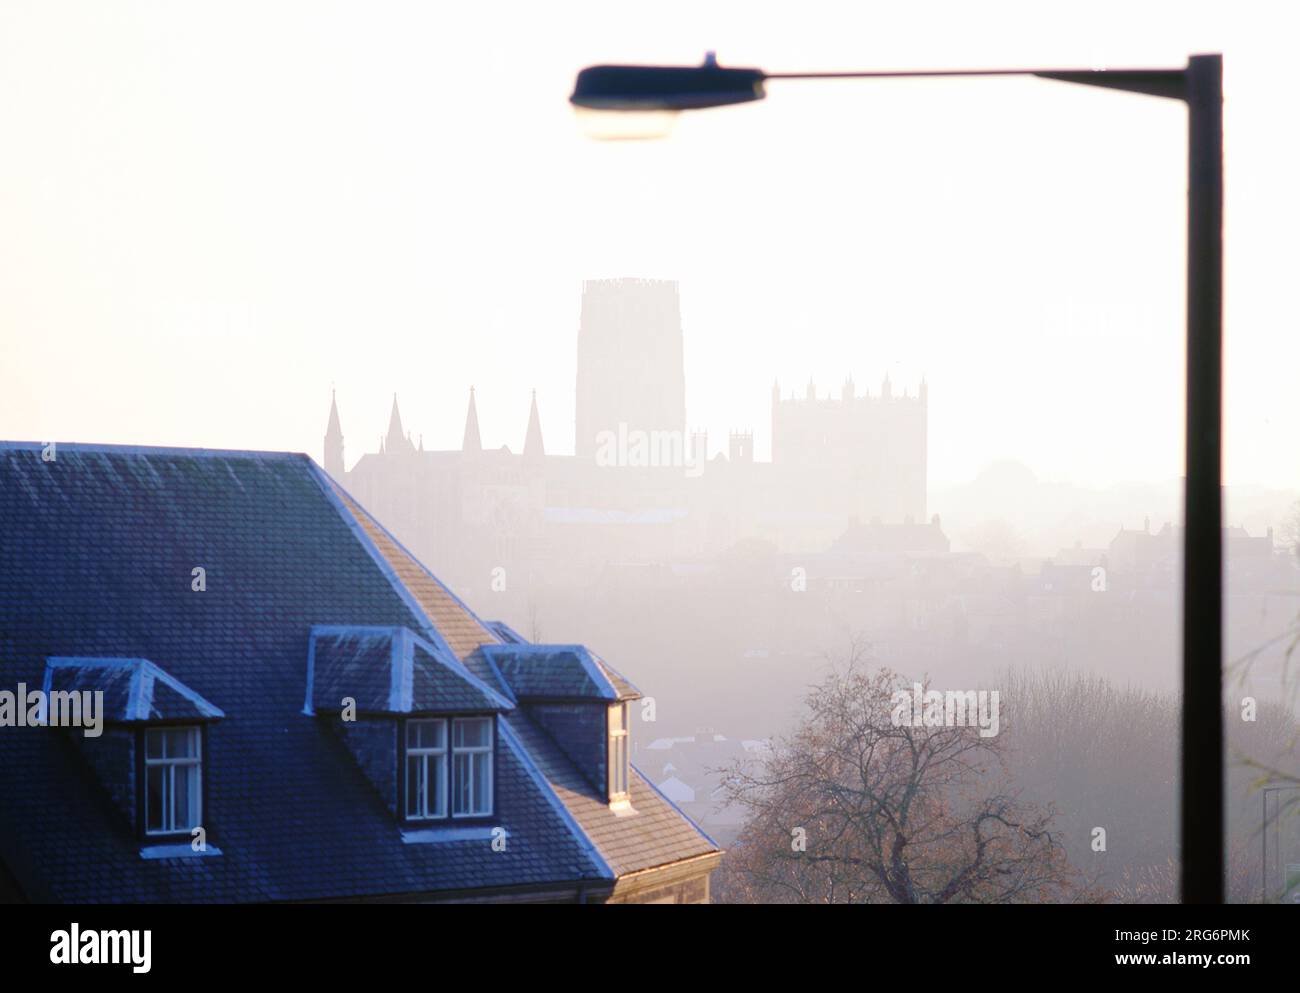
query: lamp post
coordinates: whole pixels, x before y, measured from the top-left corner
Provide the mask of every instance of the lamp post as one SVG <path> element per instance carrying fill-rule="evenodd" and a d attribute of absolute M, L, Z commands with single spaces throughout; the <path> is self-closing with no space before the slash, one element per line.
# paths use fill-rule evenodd
<path fill-rule="evenodd" d="M 1192 55 L 1185 68 L 1112 70 L 1026 69 L 769 73 L 759 69 L 720 66 L 711 54 L 701 66 L 596 65 L 580 71 L 570 101 L 579 110 L 655 116 L 761 100 L 768 80 L 795 79 L 1029 76 L 1146 94 L 1185 101 L 1189 114 L 1186 338 L 1186 476 L 1184 500 L 1183 615 L 1183 694 L 1180 761 L 1180 898 L 1185 903 L 1223 903 L 1223 805 L 1221 441 L 1222 398 L 1222 58 L 1220 54 Z"/>

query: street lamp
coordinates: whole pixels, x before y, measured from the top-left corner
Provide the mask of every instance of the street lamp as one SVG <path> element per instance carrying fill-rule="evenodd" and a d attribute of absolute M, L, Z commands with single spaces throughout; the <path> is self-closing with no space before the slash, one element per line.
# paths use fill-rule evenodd
<path fill-rule="evenodd" d="M 701 66 L 596 65 L 580 71 L 570 101 L 580 111 L 635 120 L 649 115 L 661 132 L 664 120 L 679 112 L 763 100 L 768 80 L 795 79 L 1029 76 L 1184 100 L 1189 110 L 1187 259 L 1186 476 L 1184 503 L 1183 616 L 1183 704 L 1181 730 L 1180 897 L 1186 904 L 1224 902 L 1223 805 L 1221 444 L 1222 396 L 1222 57 L 1218 54 L 1195 55 L 1180 69 L 1075 70 L 1025 69 L 770 73 L 758 69 L 720 66 L 711 53 Z M 624 136 L 638 133 L 634 127 L 623 130 Z"/>

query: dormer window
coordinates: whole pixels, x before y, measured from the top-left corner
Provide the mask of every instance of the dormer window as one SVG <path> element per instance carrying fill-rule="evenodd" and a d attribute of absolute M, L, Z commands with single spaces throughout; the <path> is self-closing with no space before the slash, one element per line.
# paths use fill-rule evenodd
<path fill-rule="evenodd" d="M 609 798 L 612 803 L 628 798 L 629 761 L 628 706 L 626 702 L 612 704 L 608 709 L 608 745 Z"/>
<path fill-rule="evenodd" d="M 408 719 L 405 723 L 405 810 L 407 820 L 428 820 L 489 817 L 493 814 L 494 738 L 494 720 L 489 715 L 446 719 Z"/>
<path fill-rule="evenodd" d="M 194 839 L 196 828 L 205 827 L 204 762 L 209 750 L 208 728 L 225 717 L 222 711 L 195 691 L 147 659 L 130 657 L 52 656 L 47 658 L 43 687 L 46 699 L 53 693 L 93 693 L 101 698 L 102 736 L 88 737 L 76 733 L 71 739 L 119 812 L 127 819 L 140 841 Z M 203 834 L 206 853 L 220 853 Z"/>
<path fill-rule="evenodd" d="M 341 740 L 396 820 L 409 823 L 481 819 L 494 815 L 494 769 L 497 732 L 495 714 L 513 709 L 513 702 L 473 675 L 445 646 L 432 644 L 408 629 L 397 627 L 313 626 L 308 654 L 306 713 L 313 714 Z M 348 720 L 338 707 L 344 699 L 356 707 Z"/>
<path fill-rule="evenodd" d="M 581 645 L 548 645 L 520 644 L 513 635 L 506 644 L 479 646 L 495 675 L 528 717 L 545 731 L 582 775 L 589 795 L 608 804 L 616 814 L 633 813 L 630 795 L 629 701 L 640 697 L 639 691 L 598 656 Z"/>
<path fill-rule="evenodd" d="M 144 803 L 146 835 L 188 834 L 201 825 L 202 815 L 202 734 L 199 726 L 147 729 L 144 733 L 145 742 L 144 765 Z"/>

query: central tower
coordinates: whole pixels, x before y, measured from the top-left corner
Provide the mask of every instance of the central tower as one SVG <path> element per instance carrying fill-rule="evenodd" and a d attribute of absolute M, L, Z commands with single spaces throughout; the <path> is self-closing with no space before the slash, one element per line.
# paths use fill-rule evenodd
<path fill-rule="evenodd" d="M 685 441 L 685 393 L 682 325 L 677 281 L 624 278 L 584 281 L 577 354 L 576 395 L 576 455 L 593 457 L 602 431 L 618 433 L 622 424 L 626 431 L 675 431 Z"/>

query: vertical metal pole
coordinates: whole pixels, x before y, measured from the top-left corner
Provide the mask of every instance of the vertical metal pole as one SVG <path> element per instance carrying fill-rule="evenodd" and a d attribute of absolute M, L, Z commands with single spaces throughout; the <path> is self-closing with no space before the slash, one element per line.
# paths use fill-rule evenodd
<path fill-rule="evenodd" d="M 1222 61 L 1219 55 L 1192 56 L 1187 66 L 1187 99 L 1189 110 L 1185 542 L 1183 588 L 1183 710 L 1181 752 L 1181 898 L 1184 903 L 1222 903 L 1224 898 L 1224 784 L 1222 685 L 1222 591 L 1223 577 L 1221 516 L 1222 332 Z"/>

